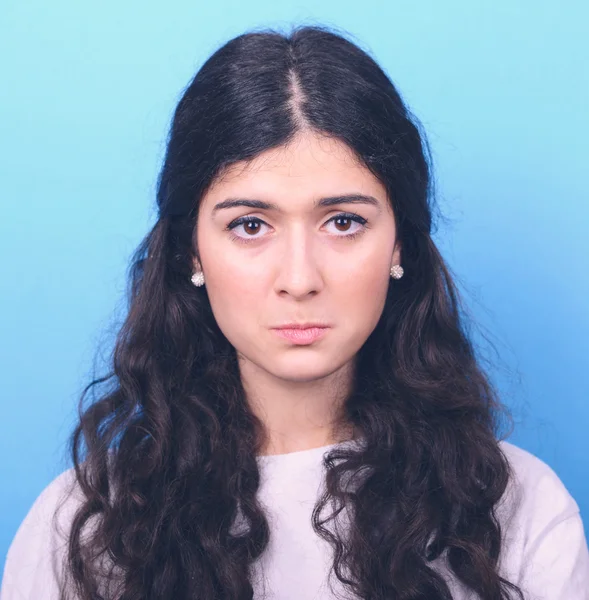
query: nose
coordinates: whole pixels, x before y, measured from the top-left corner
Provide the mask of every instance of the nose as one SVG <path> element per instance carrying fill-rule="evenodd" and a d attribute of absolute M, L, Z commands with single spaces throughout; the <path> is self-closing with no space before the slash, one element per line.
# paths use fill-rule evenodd
<path fill-rule="evenodd" d="M 303 298 L 310 294 L 316 294 L 322 289 L 324 284 L 319 256 L 321 249 L 318 243 L 314 238 L 313 233 L 305 230 L 302 224 L 289 229 L 284 235 L 281 245 L 276 251 L 277 275 L 275 281 L 275 289 L 278 294 L 287 294 L 295 298 Z"/>

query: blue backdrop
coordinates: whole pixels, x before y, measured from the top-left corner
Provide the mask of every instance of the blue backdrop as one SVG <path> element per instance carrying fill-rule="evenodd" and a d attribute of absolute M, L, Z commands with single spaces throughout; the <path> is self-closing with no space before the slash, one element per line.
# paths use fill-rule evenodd
<path fill-rule="evenodd" d="M 0 243 L 2 416 L 0 430 L 2 510 L 0 514 L 0 569 L 16 529 L 42 488 L 69 465 L 64 458 L 66 441 L 74 422 L 79 394 L 89 379 L 94 354 L 100 346 L 105 356 L 124 310 L 125 269 L 131 253 L 154 219 L 154 190 L 170 116 L 184 86 L 207 56 L 231 37 L 255 27 L 322 23 L 346 30 L 383 65 L 429 133 L 436 163 L 439 199 L 447 220 L 434 236 L 457 278 L 469 307 L 499 350 L 491 374 L 517 421 L 511 441 L 531 451 L 553 467 L 581 507 L 587 530 L 589 522 L 588 374 L 589 370 L 589 257 L 587 171 L 589 160 L 589 39 L 586 34 L 589 10 L 584 0 L 443 0 L 383 1 L 301 0 L 239 0 L 150 2 L 135 0 L 83 3 L 72 0 L 3 0 L 0 10 L 0 187 L 2 212 Z"/>

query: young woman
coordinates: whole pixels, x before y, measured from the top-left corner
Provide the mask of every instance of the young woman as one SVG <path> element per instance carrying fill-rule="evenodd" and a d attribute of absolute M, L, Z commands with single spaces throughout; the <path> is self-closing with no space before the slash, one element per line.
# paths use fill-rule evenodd
<path fill-rule="evenodd" d="M 589 599 L 589 555 L 578 505 L 548 465 L 499 436 L 504 408 L 475 356 L 451 274 L 431 238 L 433 197 L 428 147 L 394 86 L 373 59 L 346 38 L 320 27 L 302 27 L 287 37 L 275 32 L 254 32 L 234 38 L 210 57 L 186 89 L 175 111 L 157 194 L 159 218 L 133 257 L 129 313 L 116 342 L 111 375 L 94 380 L 84 392 L 102 390 L 82 412 L 71 441 L 73 467 L 56 478 L 38 497 L 9 548 L 1 600 L 164 600 L 328 599 L 345 597 L 372 600 L 522 599 L 583 600 Z"/>

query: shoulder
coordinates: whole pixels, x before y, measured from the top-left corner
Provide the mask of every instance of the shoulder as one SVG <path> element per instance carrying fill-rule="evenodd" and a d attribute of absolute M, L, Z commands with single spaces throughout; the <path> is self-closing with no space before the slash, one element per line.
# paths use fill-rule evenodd
<path fill-rule="evenodd" d="M 62 532 L 63 527 L 67 525 L 82 499 L 75 475 L 75 470 L 71 468 L 56 476 L 49 484 L 44 487 L 33 503 L 19 527 L 9 550 L 9 555 L 20 549 L 23 544 L 29 543 L 31 538 L 38 535 L 49 535 L 50 531 Z"/>
<path fill-rule="evenodd" d="M 567 600 L 572 599 L 589 600 L 589 551 L 578 504 L 557 474 L 548 464 L 530 452 L 507 441 L 502 441 L 498 444 L 509 463 L 511 472 L 508 485 L 496 511 L 503 538 L 502 554 L 500 560 L 501 568 L 507 578 L 519 585 L 535 600 Z"/>
<path fill-rule="evenodd" d="M 541 459 L 530 452 L 510 442 L 503 440 L 498 443 L 511 468 L 511 475 L 509 484 L 504 497 L 504 503 L 519 503 L 535 507 L 535 514 L 541 513 L 558 517 L 565 517 L 579 512 L 579 506 L 553 468 Z"/>
<path fill-rule="evenodd" d="M 74 515 L 82 500 L 81 492 L 78 488 L 74 469 L 70 468 L 58 475 L 38 495 L 18 529 L 7 552 L 0 596 L 1 600 L 50 599 L 59 597 L 61 572 L 66 554 L 69 533 Z"/>

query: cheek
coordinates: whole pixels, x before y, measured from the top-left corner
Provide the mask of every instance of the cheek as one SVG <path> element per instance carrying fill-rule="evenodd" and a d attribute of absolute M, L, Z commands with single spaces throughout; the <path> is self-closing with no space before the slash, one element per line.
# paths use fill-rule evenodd
<path fill-rule="evenodd" d="M 386 269 L 383 276 L 383 269 L 376 269 L 372 268 L 356 272 L 353 283 L 341 291 L 338 301 L 338 314 L 342 321 L 357 330 L 360 335 L 369 335 L 380 319 L 386 298 L 389 282 Z"/>
<path fill-rule="evenodd" d="M 256 330 L 263 316 L 264 300 L 262 296 L 263 284 L 254 274 L 245 272 L 243 266 L 232 262 L 220 259 L 210 263 L 209 274 L 205 282 L 206 289 L 214 316 L 221 330 L 231 343 L 235 346 L 239 346 L 239 340 L 247 337 L 248 333 Z"/>

